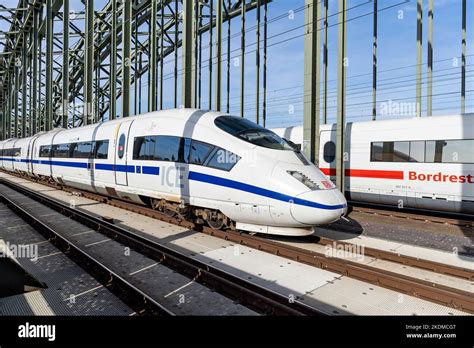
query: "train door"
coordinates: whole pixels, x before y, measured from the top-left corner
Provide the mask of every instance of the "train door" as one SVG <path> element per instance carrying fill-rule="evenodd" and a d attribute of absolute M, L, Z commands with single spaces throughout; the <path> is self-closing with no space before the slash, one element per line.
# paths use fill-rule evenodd
<path fill-rule="evenodd" d="M 19 151 L 20 153 L 19 155 L 17 150 L 14 149 L 18 148 L 16 146 L 18 141 L 16 138 L 12 145 L 13 149 L 14 152 L 8 156 L 12 159 L 11 160 L 12 171 L 15 171 L 18 167 L 16 161 L 21 159 L 21 150 Z"/>
<path fill-rule="evenodd" d="M 117 126 L 115 138 L 115 153 L 114 158 L 115 180 L 117 185 L 121 185 L 128 186 L 128 168 L 134 168 L 127 165 L 128 150 L 129 144 L 133 144 L 129 140 L 129 131 L 132 124 L 134 120 L 130 121 L 126 121 Z"/>
<path fill-rule="evenodd" d="M 37 138 L 36 137 L 31 139 L 28 145 L 27 155 L 26 159 L 27 165 L 27 171 L 29 175 L 34 175 L 33 170 L 33 166 L 34 150 L 34 146 Z"/>
<path fill-rule="evenodd" d="M 320 132 L 319 164 L 319 169 L 329 178 L 335 182 L 336 158 L 336 132 L 331 130 L 324 130 Z"/>

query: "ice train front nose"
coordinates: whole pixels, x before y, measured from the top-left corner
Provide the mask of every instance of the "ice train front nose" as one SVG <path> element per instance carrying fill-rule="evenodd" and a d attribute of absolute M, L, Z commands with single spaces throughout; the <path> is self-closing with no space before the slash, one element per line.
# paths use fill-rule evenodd
<path fill-rule="evenodd" d="M 343 194 L 338 189 L 328 189 L 326 190 L 308 191 L 299 195 L 294 198 L 290 209 L 292 217 L 299 223 L 312 226 L 325 224 L 333 222 L 344 216 L 347 210 L 347 202 Z"/>

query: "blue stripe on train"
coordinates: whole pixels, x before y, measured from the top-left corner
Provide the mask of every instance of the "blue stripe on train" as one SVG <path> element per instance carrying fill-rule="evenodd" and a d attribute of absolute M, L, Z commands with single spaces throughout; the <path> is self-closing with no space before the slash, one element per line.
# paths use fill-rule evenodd
<path fill-rule="evenodd" d="M 129 165 L 116 165 L 112 164 L 96 163 L 94 168 L 97 170 L 114 171 L 132 173 L 141 173 L 149 175 L 159 175 L 160 172 L 159 167 L 149 166 L 137 166 Z M 80 168 L 87 169 L 88 167 L 88 162 L 72 162 L 66 161 L 44 160 L 31 160 L 27 159 L 5 158 L 0 158 L 3 161 L 25 163 L 29 163 L 45 165 L 50 165 L 66 167 Z"/>
<path fill-rule="evenodd" d="M 160 168 L 158 167 L 142 166 L 141 168 L 141 172 L 144 174 L 155 175 L 159 175 L 160 173 Z M 137 167 L 138 169 L 138 166 Z M 138 173 L 138 170 L 137 171 Z"/>
<path fill-rule="evenodd" d="M 285 202 L 292 202 L 299 205 L 315 208 L 329 210 L 343 209 L 347 205 L 327 205 L 314 202 L 287 195 L 274 191 L 236 181 L 202 173 L 190 171 L 187 179 L 233 189 L 258 195 Z M 160 167 L 144 166 L 122 165 L 107 164 L 101 163 L 95 163 L 95 170 L 114 171 L 151 175 L 160 175 Z M 33 164 L 53 165 L 58 166 L 80 168 L 88 169 L 88 162 L 70 162 L 62 161 L 40 160 L 32 160 Z M 0 158 L 0 160 L 27 163 L 31 160 L 17 160 L 13 158 Z"/>
<path fill-rule="evenodd" d="M 112 171 L 124 172 L 131 173 L 135 173 L 135 166 L 129 165 L 123 165 L 105 164 L 104 164 L 99 163 L 95 164 L 95 169 L 99 170 Z"/>
<path fill-rule="evenodd" d="M 333 210 L 345 208 L 347 205 L 326 205 L 294 197 L 273 191 L 259 187 L 228 179 L 196 172 L 189 172 L 189 180 L 192 180 L 207 183 L 230 188 L 266 197 L 285 202 L 292 202 L 295 204 L 316 208 L 328 210 Z"/>
<path fill-rule="evenodd" d="M 66 167 L 81 168 L 87 169 L 88 167 L 88 163 L 84 162 L 72 162 L 64 161 L 42 160 L 32 160 L 26 159 L 6 158 L 0 158 L 0 160 L 13 162 L 24 163 L 29 163 L 46 165 L 50 165 Z"/>

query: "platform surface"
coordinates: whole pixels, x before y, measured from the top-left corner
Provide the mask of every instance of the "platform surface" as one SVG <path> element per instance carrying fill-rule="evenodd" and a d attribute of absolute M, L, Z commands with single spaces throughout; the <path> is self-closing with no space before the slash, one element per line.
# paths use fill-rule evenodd
<path fill-rule="evenodd" d="M 57 315 L 67 316 L 86 315 L 131 315 L 135 312 L 78 266 L 31 227 L 22 220 L 3 204 L 0 202 L 0 239 L 13 245 L 36 245 L 38 252 L 34 259 L 22 257 L 15 258 L 23 268 L 37 280 L 46 284 L 48 288 L 7 297 L 0 299 L 0 315 L 42 315 L 46 316 Z"/>

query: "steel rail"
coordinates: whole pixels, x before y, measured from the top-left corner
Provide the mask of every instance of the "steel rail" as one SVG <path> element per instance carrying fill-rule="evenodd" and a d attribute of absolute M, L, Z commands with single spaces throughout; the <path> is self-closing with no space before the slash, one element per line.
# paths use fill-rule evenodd
<path fill-rule="evenodd" d="M 169 310 L 121 276 L 85 251 L 80 248 L 36 217 L 24 209 L 4 194 L 0 194 L 0 200 L 4 203 L 14 212 L 66 255 L 78 264 L 115 295 L 126 304 L 135 310 L 138 314 L 160 315 L 173 316 L 173 312 Z"/>

